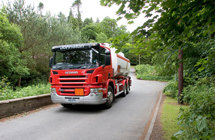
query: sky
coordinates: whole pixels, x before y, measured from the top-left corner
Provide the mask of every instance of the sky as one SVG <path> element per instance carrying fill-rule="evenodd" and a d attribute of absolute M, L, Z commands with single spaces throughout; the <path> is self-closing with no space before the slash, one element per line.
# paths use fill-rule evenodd
<path fill-rule="evenodd" d="M 86 18 L 90 18 L 92 17 L 95 22 L 97 18 L 99 18 L 101 22 L 106 16 L 108 16 L 113 19 L 117 19 L 119 17 L 116 15 L 116 11 L 117 11 L 119 7 L 116 5 L 110 6 L 112 7 L 101 6 L 100 4 L 100 0 L 81 0 L 82 4 L 81 9 L 82 13 L 82 20 L 84 20 Z M 44 4 L 44 8 L 43 13 L 44 14 L 48 11 L 50 11 L 52 15 L 58 15 L 59 12 L 61 12 L 67 16 L 68 16 L 70 8 L 74 0 L 32 0 L 26 0 L 24 1 L 28 4 L 32 4 L 36 7 L 38 6 L 41 1 Z M 134 20 L 134 24 L 128 25 L 127 22 L 128 22 L 126 19 L 122 19 L 117 22 L 119 27 L 121 25 L 125 25 L 127 26 L 127 30 L 131 32 L 137 28 L 137 27 L 142 25 L 145 20 L 143 15 L 140 16 L 140 17 Z M 9 0 L 12 1 L 14 0 Z"/>

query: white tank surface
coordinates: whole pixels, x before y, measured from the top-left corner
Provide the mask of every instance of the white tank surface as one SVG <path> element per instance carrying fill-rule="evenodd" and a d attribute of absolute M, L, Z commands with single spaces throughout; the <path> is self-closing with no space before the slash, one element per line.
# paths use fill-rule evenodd
<path fill-rule="evenodd" d="M 105 43 L 105 47 L 106 47 L 110 48 L 111 51 L 111 54 L 112 66 L 114 70 L 114 77 L 123 76 L 128 76 L 128 75 L 130 71 L 130 60 L 126 58 L 122 52 L 116 53 L 115 51 L 118 49 L 112 48 L 109 47 L 111 46 L 107 43 Z"/>

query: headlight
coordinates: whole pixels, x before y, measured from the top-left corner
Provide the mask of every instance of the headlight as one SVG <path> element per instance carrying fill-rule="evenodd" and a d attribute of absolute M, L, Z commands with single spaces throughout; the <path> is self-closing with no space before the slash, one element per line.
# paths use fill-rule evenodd
<path fill-rule="evenodd" d="M 56 88 L 51 88 L 51 93 L 56 93 Z"/>
<path fill-rule="evenodd" d="M 91 88 L 90 91 L 92 93 L 99 93 L 100 92 L 101 93 L 102 92 L 102 88 Z"/>

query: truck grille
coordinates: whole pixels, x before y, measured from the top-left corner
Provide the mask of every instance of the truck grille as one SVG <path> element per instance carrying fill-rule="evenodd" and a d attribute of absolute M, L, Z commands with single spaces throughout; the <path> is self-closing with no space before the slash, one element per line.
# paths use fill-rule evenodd
<path fill-rule="evenodd" d="M 85 82 L 85 80 L 60 80 L 60 82 Z"/>
<path fill-rule="evenodd" d="M 57 75 L 57 81 L 60 87 L 57 90 L 57 94 L 63 96 L 85 96 L 89 94 L 89 88 L 87 86 L 89 82 L 90 77 L 88 76 L 90 75 L 65 75 L 67 74 L 60 76 L 58 77 Z M 83 90 L 83 93 L 82 90 L 78 90 L 80 89 L 84 89 Z"/>
<path fill-rule="evenodd" d="M 60 76 L 59 78 L 59 82 L 62 83 L 70 83 L 75 84 L 80 83 L 82 83 L 80 82 L 85 83 L 87 80 L 89 78 L 84 75 L 76 75 L 72 76 Z"/>
<path fill-rule="evenodd" d="M 62 91 L 61 93 L 71 94 L 75 94 L 75 92 L 70 92 Z"/>
<path fill-rule="evenodd" d="M 60 89 L 65 89 L 74 90 L 76 88 L 62 88 Z"/>
<path fill-rule="evenodd" d="M 83 84 L 62 84 L 62 86 L 83 86 Z"/>
<path fill-rule="evenodd" d="M 85 76 L 60 76 L 60 78 L 85 78 Z"/>

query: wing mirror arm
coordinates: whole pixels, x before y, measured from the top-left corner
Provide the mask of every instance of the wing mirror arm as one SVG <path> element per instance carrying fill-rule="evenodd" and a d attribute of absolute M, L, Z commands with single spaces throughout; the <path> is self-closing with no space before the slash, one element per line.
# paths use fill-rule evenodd
<path fill-rule="evenodd" d="M 53 58 L 52 56 L 49 60 L 49 67 L 52 68 L 53 62 Z"/>

